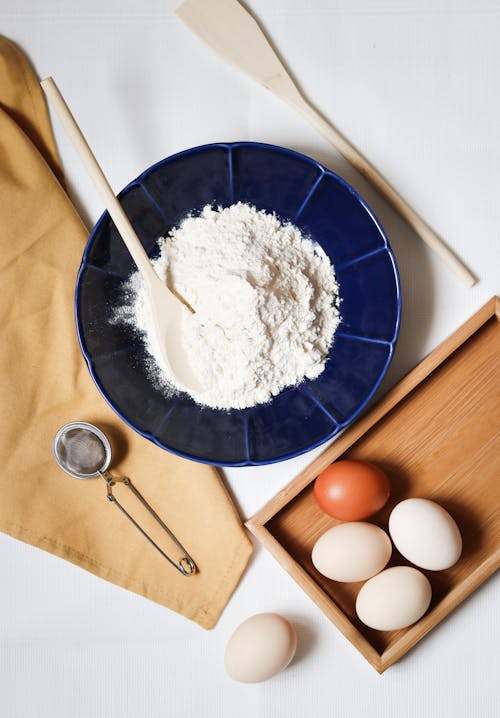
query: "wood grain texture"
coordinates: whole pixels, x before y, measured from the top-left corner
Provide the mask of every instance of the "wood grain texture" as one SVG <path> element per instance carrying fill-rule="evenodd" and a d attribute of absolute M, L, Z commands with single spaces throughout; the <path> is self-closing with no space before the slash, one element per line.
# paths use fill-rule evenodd
<path fill-rule="evenodd" d="M 498 318 L 498 301 L 495 297 L 435 350 L 391 391 L 386 397 L 248 521 L 247 525 L 310 596 L 380 673 L 397 660 L 500 566 L 500 383 L 499 379 L 500 329 Z M 344 584 L 329 580 L 316 571 L 310 559 L 312 547 L 322 533 L 339 522 L 322 512 L 313 498 L 313 482 L 318 473 L 340 456 L 344 459 L 370 460 L 382 467 L 391 479 L 391 496 L 386 506 L 370 520 L 386 530 L 390 510 L 401 500 L 414 496 L 429 498 L 443 505 L 456 520 L 462 533 L 464 546 L 462 556 L 455 566 L 442 572 L 424 571 L 433 587 L 433 599 L 426 615 L 411 628 L 384 633 L 364 626 L 355 614 L 355 599 L 363 582 Z M 389 566 L 410 564 L 394 549 Z"/>

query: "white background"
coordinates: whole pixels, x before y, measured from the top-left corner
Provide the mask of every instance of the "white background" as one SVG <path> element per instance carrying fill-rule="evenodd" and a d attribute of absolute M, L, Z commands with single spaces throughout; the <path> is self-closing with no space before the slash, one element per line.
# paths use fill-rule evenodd
<path fill-rule="evenodd" d="M 346 177 L 368 200 L 386 228 L 401 269 L 404 305 L 403 326 L 396 355 L 384 387 L 394 383 L 499 289 L 499 254 L 500 127 L 499 122 L 500 12 L 497 0 L 251 0 L 250 4 L 309 97 L 373 162 L 482 279 L 472 291 L 461 285 L 371 188 L 294 112 L 213 55 L 173 15 L 176 1 L 155 0 L 0 0 L 1 32 L 18 42 L 30 56 L 40 75 L 54 75 L 115 188 L 119 189 L 158 159 L 190 146 L 215 141 L 253 140 L 281 144 L 307 153 Z M 215 630 L 208 632 L 161 607 L 34 548 L 0 535 L 0 599 L 1 633 L 0 714 L 3 718 L 62 718 L 270 716 L 476 716 L 484 718 L 498 714 L 499 583 L 491 579 L 402 660 L 380 677 L 260 546 Z M 296 622 L 299 636 L 298 657 L 284 673 L 267 683 L 250 686 L 233 683 L 223 671 L 223 650 L 228 637 L 239 621 L 258 611 L 279 611 Z M 248 517 L 310 461 L 312 454 L 279 465 L 225 471 L 242 516 Z M 103 209 L 56 120 L 54 125 L 72 195 L 90 227 Z"/>

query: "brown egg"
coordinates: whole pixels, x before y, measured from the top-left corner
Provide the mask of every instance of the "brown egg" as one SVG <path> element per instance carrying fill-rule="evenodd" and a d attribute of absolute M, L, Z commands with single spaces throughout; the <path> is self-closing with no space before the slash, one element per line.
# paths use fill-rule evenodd
<path fill-rule="evenodd" d="M 389 480 L 384 472 L 376 466 L 370 463 L 352 460 L 342 460 L 334 463 L 317 476 L 314 486 L 314 496 L 321 509 L 333 517 L 345 521 L 357 521 L 367 518 L 381 509 L 388 500 L 390 492 Z"/>

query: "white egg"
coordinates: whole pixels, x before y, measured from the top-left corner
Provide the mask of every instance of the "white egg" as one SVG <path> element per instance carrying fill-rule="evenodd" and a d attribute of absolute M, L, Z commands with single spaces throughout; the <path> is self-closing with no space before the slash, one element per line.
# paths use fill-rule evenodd
<path fill-rule="evenodd" d="M 238 682 L 253 683 L 264 681 L 272 677 L 284 669 L 291 661 L 296 651 L 297 639 L 294 627 L 284 618 L 278 614 L 272 613 L 262 613 L 250 617 L 237 627 L 231 636 L 226 647 L 225 656 L 225 669 L 229 676 Z"/>
<path fill-rule="evenodd" d="M 460 557 L 462 550 L 462 538 L 456 523 L 447 511 L 435 502 L 420 498 L 412 498 L 403 501 L 395 506 L 389 518 L 389 532 L 398 551 L 408 560 L 420 567 L 429 570 L 442 570 L 451 567 Z"/>
<path fill-rule="evenodd" d="M 357 597 L 356 604 L 356 611 L 361 621 L 370 627 L 379 630 L 398 630 L 411 625 L 420 619 L 428 609 L 433 591 L 427 577 L 415 568 L 404 566 L 397 566 L 385 570 L 372 578 L 363 585 Z"/>
<path fill-rule="evenodd" d="M 311 558 L 314 565 L 319 572 L 330 579 L 342 582 L 354 582 L 368 579 L 383 569 L 389 561 L 392 551 L 392 545 L 388 535 L 380 528 L 374 524 L 363 522 L 347 522 L 335 526 L 326 531 L 316 542 L 313 548 Z"/>

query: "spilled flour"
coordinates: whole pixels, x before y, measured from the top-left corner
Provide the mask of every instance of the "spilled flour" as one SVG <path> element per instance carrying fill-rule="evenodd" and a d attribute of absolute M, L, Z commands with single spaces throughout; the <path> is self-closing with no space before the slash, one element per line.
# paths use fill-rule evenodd
<path fill-rule="evenodd" d="M 206 206 L 199 216 L 189 216 L 165 238 L 159 240 L 160 255 L 153 263 L 157 274 L 195 310 L 191 321 L 185 323 L 181 339 L 189 362 L 205 391 L 192 396 L 199 403 L 222 409 L 250 407 L 268 401 L 286 387 L 298 384 L 305 378 L 315 378 L 323 371 L 335 330 L 339 322 L 338 290 L 332 265 L 324 253 L 291 224 L 282 224 L 276 216 L 239 202 L 229 207 L 216 209 Z M 150 355 L 149 369 L 156 384 L 166 392 L 172 392 L 175 383 L 161 364 L 141 275 L 136 272 L 127 282 L 127 301 L 117 314 L 117 319 L 130 324 L 140 332 Z"/>

